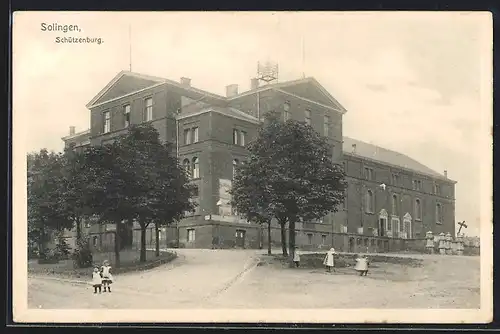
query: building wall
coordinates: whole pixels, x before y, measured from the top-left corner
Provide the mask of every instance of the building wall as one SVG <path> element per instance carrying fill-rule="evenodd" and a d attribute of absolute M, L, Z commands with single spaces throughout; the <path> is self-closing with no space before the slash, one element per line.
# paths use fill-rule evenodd
<path fill-rule="evenodd" d="M 356 233 L 359 227 L 364 226 L 363 234 L 371 235 L 374 228 L 378 228 L 379 214 L 382 209 L 386 210 L 389 216 L 397 216 L 402 224 L 404 215 L 408 212 L 412 218 L 412 237 L 417 238 L 423 238 L 428 230 L 434 233 L 449 232 L 454 236 L 455 232 L 454 199 L 453 194 L 453 183 L 416 173 L 412 173 L 402 169 L 374 162 L 370 160 L 344 154 L 344 164 L 348 182 L 347 203 L 347 212 L 349 224 L 347 232 Z M 367 190 L 371 190 L 374 196 L 374 212 L 367 212 L 366 196 Z M 436 223 L 436 203 L 441 203 L 443 210 L 443 220 L 441 225 Z M 422 207 L 420 220 L 416 219 L 415 201 L 419 199 Z M 397 212 L 392 212 L 392 197 L 395 193 L 398 199 Z M 371 181 L 366 178 L 363 171 L 365 167 L 371 168 L 373 172 Z M 413 190 L 413 180 L 421 180 L 423 189 Z M 434 194 L 434 183 L 438 183 L 442 186 L 440 194 Z M 396 174 L 400 177 L 395 185 L 392 179 L 392 174 Z M 381 183 L 386 185 L 385 190 L 380 187 Z"/>
<path fill-rule="evenodd" d="M 384 208 L 392 216 L 390 201 L 393 192 L 398 195 L 399 203 L 397 215 L 402 225 L 404 214 L 408 212 L 412 217 L 412 238 L 423 238 L 428 229 L 435 233 L 448 232 L 455 234 L 454 210 L 454 184 L 385 164 L 362 158 L 350 152 L 344 153 L 342 149 L 342 113 L 278 91 L 254 93 L 227 101 L 187 89 L 164 84 L 96 107 L 91 110 L 91 144 L 96 145 L 113 139 L 116 135 L 125 133 L 123 113 L 124 104 L 131 103 L 131 124 L 141 124 L 146 98 L 153 97 L 153 124 L 160 133 L 160 138 L 175 143 L 177 133 L 175 115 L 180 108 L 182 116 L 190 108 L 199 106 L 202 102 L 219 107 L 230 106 L 258 117 L 269 111 L 275 112 L 283 119 L 285 101 L 290 105 L 289 118 L 304 122 L 306 109 L 311 110 L 311 126 L 320 133 L 324 135 L 324 115 L 330 116 L 329 136 L 334 160 L 343 163 L 348 181 L 345 204 L 337 213 L 328 215 L 318 222 L 306 222 L 299 225 L 297 239 L 299 243 L 305 246 L 317 247 L 323 245 L 325 236 L 330 241 L 332 232 L 336 243 L 347 249 L 364 246 L 364 239 L 351 247 L 349 240 L 343 232 L 345 227 L 350 235 L 357 234 L 361 226 L 371 248 L 373 230 L 378 228 L 379 212 Z M 181 163 L 187 158 L 191 163 L 194 157 L 199 159 L 200 177 L 192 181 L 198 186 L 199 197 L 194 200 L 199 204 L 196 213 L 180 222 L 179 239 L 185 241 L 187 247 L 210 247 L 216 236 L 220 235 L 227 240 L 233 240 L 237 225 L 219 225 L 205 222 L 204 216 L 220 214 L 217 203 L 220 198 L 220 180 L 232 180 L 233 159 L 244 160 L 248 153 L 243 146 L 233 144 L 233 128 L 246 132 L 246 144 L 257 136 L 259 125 L 214 112 L 179 119 L 179 159 Z M 184 145 L 184 129 L 199 127 L 199 142 L 188 145 Z M 103 134 L 103 113 L 106 109 L 112 112 L 110 133 Z M 373 212 L 366 212 L 364 197 L 369 188 L 374 194 Z M 415 220 L 414 203 L 417 198 L 421 200 L 422 210 L 422 221 Z M 435 220 L 435 208 L 438 201 L 443 207 L 443 223 L 439 225 Z M 246 225 L 248 240 L 256 239 L 258 228 Z M 396 241 L 381 239 L 379 249 L 394 248 Z M 196 226 L 196 241 L 187 242 L 187 230 Z M 373 168 L 373 180 L 365 180 L 364 167 Z M 413 179 L 421 179 L 422 189 L 413 191 L 412 184 Z M 73 142 L 82 142 L 86 137 L 77 137 L 66 141 L 66 146 Z M 434 183 L 439 183 L 441 187 L 440 195 L 434 193 Z M 273 240 L 280 240 L 279 229 L 273 230 Z M 398 184 L 393 184 L 392 173 L 399 176 Z M 382 182 L 387 185 L 385 190 L 379 187 Z"/>

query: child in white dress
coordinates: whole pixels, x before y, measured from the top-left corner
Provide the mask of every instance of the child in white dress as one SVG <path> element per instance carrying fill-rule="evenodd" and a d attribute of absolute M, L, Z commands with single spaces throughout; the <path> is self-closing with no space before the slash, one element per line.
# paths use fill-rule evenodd
<path fill-rule="evenodd" d="M 109 266 L 109 262 L 106 260 L 103 261 L 103 265 L 101 268 L 102 282 L 104 290 L 105 293 L 107 287 L 107 292 L 111 292 L 110 288 L 110 284 L 113 282 L 113 278 L 111 272 L 111 267 Z"/>
<path fill-rule="evenodd" d="M 96 294 L 98 290 L 100 294 L 101 293 L 102 279 L 101 274 L 98 267 L 95 267 L 92 274 L 92 285 L 94 288 L 94 294 Z"/>
<path fill-rule="evenodd" d="M 293 257 L 293 262 L 294 262 L 296 267 L 298 268 L 300 265 L 300 253 L 297 245 L 296 247 L 295 245 Z"/>
<path fill-rule="evenodd" d="M 361 276 L 367 276 L 369 261 L 368 263 L 368 259 L 365 255 L 361 255 L 356 258 L 356 264 L 355 269 L 360 275 Z"/>
<path fill-rule="evenodd" d="M 324 259 L 323 263 L 326 267 L 329 273 L 330 272 L 331 272 L 333 268 L 334 271 L 334 256 L 336 253 L 333 247 L 327 253 Z"/>

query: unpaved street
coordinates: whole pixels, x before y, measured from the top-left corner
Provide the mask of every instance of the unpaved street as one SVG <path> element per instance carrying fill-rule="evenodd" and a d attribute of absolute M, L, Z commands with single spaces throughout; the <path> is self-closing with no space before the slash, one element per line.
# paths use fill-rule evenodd
<path fill-rule="evenodd" d="M 178 259 L 169 264 L 144 272 L 117 275 L 112 292 L 94 295 L 91 285 L 38 277 L 29 277 L 28 304 L 30 308 L 57 309 L 86 308 L 200 308 L 478 308 L 480 299 L 479 288 L 479 257 L 427 256 L 422 267 L 411 267 L 382 263 L 374 264 L 367 277 L 356 276 L 351 269 L 341 268 L 331 275 L 322 270 L 296 269 L 281 268 L 275 265 L 254 266 L 262 251 L 246 250 L 223 251 L 215 250 L 195 250 L 181 249 Z"/>

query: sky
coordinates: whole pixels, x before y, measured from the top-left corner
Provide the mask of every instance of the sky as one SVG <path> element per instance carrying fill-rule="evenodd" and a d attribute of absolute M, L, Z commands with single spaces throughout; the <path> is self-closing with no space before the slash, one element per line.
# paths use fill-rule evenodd
<path fill-rule="evenodd" d="M 343 119 L 344 135 L 404 153 L 440 173 L 447 169 L 449 178 L 456 180 L 456 221 L 467 221 L 466 235 L 478 235 L 480 222 L 488 224 L 483 206 L 491 199 L 483 180 L 491 174 L 491 165 L 487 163 L 491 154 L 491 16 L 483 13 L 404 13 L 290 12 L 270 13 L 186 13 L 24 12 L 17 12 L 13 21 L 13 128 L 22 130 L 23 143 L 14 144 L 15 150 L 26 153 L 44 148 L 59 151 L 64 147 L 61 137 L 68 135 L 70 126 L 76 126 L 77 132 L 89 129 L 90 115 L 85 106 L 117 73 L 132 66 L 132 71 L 178 81 L 182 77 L 190 77 L 194 87 L 225 95 L 225 85 L 238 84 L 241 92 L 250 89 L 250 79 L 256 75 L 257 61 L 270 60 L 279 63 L 279 81 L 298 79 L 304 75 L 314 77 L 348 110 Z M 58 44 L 55 37 L 78 37 L 101 38 L 102 44 Z M 78 25 L 79 31 L 67 33 L 41 30 L 41 24 Z"/>

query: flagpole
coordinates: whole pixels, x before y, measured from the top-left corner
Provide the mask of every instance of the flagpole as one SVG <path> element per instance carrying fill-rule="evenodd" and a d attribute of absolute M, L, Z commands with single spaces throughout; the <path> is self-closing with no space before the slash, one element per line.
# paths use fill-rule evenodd
<path fill-rule="evenodd" d="M 129 24 L 129 70 L 131 73 L 132 69 L 132 54 L 131 37 L 131 24 Z"/>

